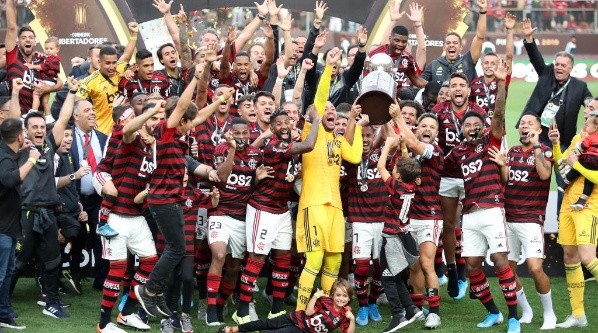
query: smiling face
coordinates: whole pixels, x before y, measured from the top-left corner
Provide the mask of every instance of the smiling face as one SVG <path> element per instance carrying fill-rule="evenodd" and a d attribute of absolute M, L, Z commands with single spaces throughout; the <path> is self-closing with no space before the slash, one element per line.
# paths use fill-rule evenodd
<path fill-rule="evenodd" d="M 425 117 L 420 120 L 418 124 L 416 132 L 416 136 L 419 141 L 430 144 L 433 144 L 438 134 L 438 121 L 431 117 Z"/>
<path fill-rule="evenodd" d="M 461 39 L 457 36 L 452 34 L 445 37 L 445 39 L 443 49 L 444 53 L 445 51 L 446 58 L 450 61 L 454 61 L 458 59 L 462 49 Z"/>
<path fill-rule="evenodd" d="M 463 120 L 464 122 L 462 128 L 463 134 L 466 141 L 471 142 L 476 139 L 477 139 L 482 135 L 479 135 L 483 129 L 484 125 L 481 119 L 475 116 L 471 116 Z"/>
<path fill-rule="evenodd" d="M 75 124 L 86 133 L 91 131 L 96 125 L 96 114 L 93 108 L 93 106 L 88 100 L 82 100 L 78 102 L 73 114 Z"/>
<path fill-rule="evenodd" d="M 273 134 L 280 140 L 287 142 L 291 142 L 291 127 L 290 120 L 288 115 L 280 114 L 276 118 L 272 120 L 270 124 L 270 128 Z"/>
<path fill-rule="evenodd" d="M 541 125 L 535 116 L 529 115 L 523 115 L 520 120 L 518 130 L 520 137 L 520 142 L 524 145 L 529 145 L 530 141 L 527 135 L 531 132 L 537 132 L 541 131 Z"/>
<path fill-rule="evenodd" d="M 597 132 L 598 130 L 598 117 L 596 116 L 589 116 L 586 120 L 584 126 L 584 131 L 588 134 L 593 134 Z"/>
<path fill-rule="evenodd" d="M 270 116 L 275 108 L 275 103 L 273 99 L 268 96 L 262 95 L 264 96 L 259 96 L 256 100 L 254 104 L 255 109 L 257 113 L 257 120 L 263 124 L 270 124 Z"/>
<path fill-rule="evenodd" d="M 345 306 L 349 303 L 349 296 L 347 292 L 344 288 L 340 287 L 337 287 L 332 294 L 331 297 L 333 301 L 335 308 L 339 309 Z"/>
<path fill-rule="evenodd" d="M 26 129 L 26 137 L 36 146 L 41 147 L 44 143 L 46 135 L 46 125 L 44 117 L 32 117 L 27 120 Z"/>
<path fill-rule="evenodd" d="M 214 45 L 218 44 L 218 37 L 214 34 L 210 32 L 208 32 L 203 35 L 202 35 L 200 43 L 202 44 L 199 46 L 206 46 L 211 47 Z"/>
<path fill-rule="evenodd" d="M 410 106 L 405 106 L 401 108 L 401 114 L 405 122 L 409 127 L 414 126 L 416 125 L 417 119 L 417 110 L 414 108 Z"/>
<path fill-rule="evenodd" d="M 253 103 L 249 100 L 245 100 L 239 103 L 238 104 L 238 112 L 241 117 L 250 123 L 255 123 L 257 120 L 257 114 L 254 107 Z"/>
<path fill-rule="evenodd" d="M 443 85 L 439 91 L 437 99 L 438 102 L 450 101 L 451 100 L 450 95 L 450 88 L 448 87 L 444 87 Z"/>
<path fill-rule="evenodd" d="M 297 125 L 299 121 L 300 117 L 299 109 L 295 103 L 285 103 L 284 107 L 283 108 L 287 113 L 292 126 L 294 129 Z"/>
<path fill-rule="evenodd" d="M 231 128 L 231 133 L 237 144 L 236 150 L 244 150 L 247 145 L 249 141 L 250 136 L 249 129 L 247 125 L 248 124 L 234 124 Z"/>
<path fill-rule="evenodd" d="M 464 106 L 467 103 L 470 91 L 467 81 L 460 77 L 455 77 L 450 79 L 449 92 L 450 98 L 453 105 L 459 108 Z"/>
<path fill-rule="evenodd" d="M 116 70 L 118 58 L 116 54 L 112 55 L 106 55 L 106 54 L 100 56 L 100 72 L 106 76 L 108 77 L 112 77 L 116 72 Z"/>
<path fill-rule="evenodd" d="M 215 91 L 213 97 L 212 102 L 220 104 L 218 108 L 217 113 L 222 114 L 220 115 L 226 114 L 229 110 L 231 101 L 230 100 L 226 103 L 221 105 L 219 101 L 220 96 L 223 96 L 224 94 L 228 89 L 228 87 L 217 87 Z"/>
<path fill-rule="evenodd" d="M 61 142 L 61 144 L 57 151 L 57 152 L 62 154 L 67 153 L 68 153 L 72 145 L 73 137 L 72 129 L 70 128 L 66 128 L 68 129 L 65 129 L 63 138 Z"/>
<path fill-rule="evenodd" d="M 250 55 L 251 63 L 253 70 L 259 70 L 265 58 L 265 51 L 263 46 L 258 44 L 254 44 L 250 49 Z"/>
<path fill-rule="evenodd" d="M 372 126 L 364 126 L 362 129 L 363 150 L 363 153 L 368 153 L 371 151 L 373 142 L 374 140 L 375 134 L 374 130 Z"/>
<path fill-rule="evenodd" d="M 488 54 L 490 55 L 485 55 L 483 58 L 482 66 L 483 72 L 485 77 L 489 77 L 487 78 L 493 77 L 495 72 L 498 67 L 498 58 L 497 56 L 493 54 Z"/>
<path fill-rule="evenodd" d="M 36 39 L 34 33 L 30 31 L 22 31 L 18 38 L 18 46 L 21 51 L 24 55 L 29 56 L 33 53 L 33 49 L 36 45 Z"/>
<path fill-rule="evenodd" d="M 565 82 L 569 77 L 571 73 L 573 65 L 570 58 L 563 56 L 559 56 L 555 58 L 554 68 L 554 72 L 556 80 L 561 84 Z"/>
<path fill-rule="evenodd" d="M 397 34 L 393 34 L 393 35 L 389 37 L 389 48 L 391 53 L 394 54 L 400 54 L 406 47 L 408 43 L 408 36 L 399 35 Z"/>

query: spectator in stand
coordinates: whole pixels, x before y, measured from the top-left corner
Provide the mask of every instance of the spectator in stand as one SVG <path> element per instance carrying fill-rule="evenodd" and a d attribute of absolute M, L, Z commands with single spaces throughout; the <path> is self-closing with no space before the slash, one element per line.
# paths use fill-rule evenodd
<path fill-rule="evenodd" d="M 576 36 L 574 35 L 572 35 L 570 41 L 566 44 L 565 51 L 566 52 L 572 55 L 574 55 L 576 52 L 577 45 L 575 44 L 577 43 Z"/>

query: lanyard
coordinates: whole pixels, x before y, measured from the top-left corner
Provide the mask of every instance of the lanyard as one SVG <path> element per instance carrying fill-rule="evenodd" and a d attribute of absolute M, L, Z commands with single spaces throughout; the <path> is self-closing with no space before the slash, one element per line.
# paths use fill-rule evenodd
<path fill-rule="evenodd" d="M 369 159 L 369 154 L 367 157 L 363 158 L 362 159 L 360 163 L 360 175 L 361 179 L 360 184 L 362 185 L 367 184 L 367 167 L 368 163 L 367 163 Z"/>
<path fill-rule="evenodd" d="M 461 124 L 459 120 L 457 118 L 451 105 L 451 110 L 450 108 L 453 123 L 455 127 L 457 136 L 458 138 L 461 134 Z M 469 105 L 464 113 L 464 114 L 468 112 L 469 110 Z"/>
<path fill-rule="evenodd" d="M 554 90 L 551 94 L 551 100 L 560 95 L 561 96 L 560 100 L 560 104 L 562 104 L 563 99 L 562 96 L 570 81 L 570 77 L 565 84 L 555 93 Z"/>
<path fill-rule="evenodd" d="M 492 109 L 490 103 L 491 97 L 490 99 L 491 93 L 490 89 L 489 87 L 483 79 L 482 78 L 482 82 L 484 89 L 488 108 L 488 112 L 492 111 Z M 491 84 L 495 81 L 493 81 L 489 83 Z"/>
<path fill-rule="evenodd" d="M 228 118 L 225 122 L 222 127 L 218 127 L 218 121 L 216 115 L 214 115 L 214 122 L 215 128 L 213 133 L 211 137 L 211 139 L 214 145 L 215 145 L 219 144 L 223 134 L 228 124 Z"/>

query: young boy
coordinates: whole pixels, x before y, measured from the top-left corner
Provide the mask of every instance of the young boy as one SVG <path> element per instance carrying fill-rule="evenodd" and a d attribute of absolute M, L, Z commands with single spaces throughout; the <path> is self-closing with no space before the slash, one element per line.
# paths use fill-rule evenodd
<path fill-rule="evenodd" d="M 384 214 L 384 222 L 382 248 L 380 255 L 380 262 L 382 273 L 382 284 L 391 307 L 392 318 L 388 327 L 382 332 L 387 333 L 394 332 L 407 325 L 423 315 L 422 311 L 413 304 L 406 286 L 402 278 L 401 273 L 410 266 L 418 261 L 417 246 L 414 239 L 407 231 L 408 223 L 408 215 L 411 201 L 415 195 L 416 181 L 420 175 L 421 169 L 418 162 L 408 157 L 401 156 L 397 158 L 392 174 L 387 170 L 386 165 L 391 148 L 398 147 L 398 139 L 394 137 L 388 137 L 377 165 L 379 173 L 385 183 L 389 196 L 387 207 Z"/>
<path fill-rule="evenodd" d="M 60 50 L 59 38 L 51 36 L 47 39 L 44 44 L 45 55 L 42 62 L 38 64 L 34 64 L 26 63 L 25 65 L 31 70 L 38 70 L 38 81 L 50 86 L 56 85 L 58 76 L 60 72 L 60 64 L 61 58 L 57 55 Z M 49 94 L 45 94 L 41 96 L 41 103 L 46 117 L 52 114 L 51 113 L 49 102 Z"/>

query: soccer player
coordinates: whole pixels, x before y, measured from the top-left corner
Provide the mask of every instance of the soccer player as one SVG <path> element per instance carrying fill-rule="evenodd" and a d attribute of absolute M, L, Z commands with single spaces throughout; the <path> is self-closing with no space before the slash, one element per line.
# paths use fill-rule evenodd
<path fill-rule="evenodd" d="M 293 155 L 310 152 L 314 147 L 318 133 L 320 118 L 312 119 L 312 127 L 305 141 L 301 142 L 293 142 L 291 135 L 291 124 L 286 111 L 280 109 L 271 114 L 269 124 L 274 138 L 263 148 L 264 165 L 273 169 L 273 177 L 264 179 L 255 189 L 249 200 L 246 213 L 246 236 L 249 255 L 241 277 L 241 285 L 237 312 L 232 316 L 239 324 L 251 321 L 249 317 L 249 306 L 254 290 L 254 285 L 264 264 L 266 256 L 271 252 L 273 265 L 272 274 L 272 308 L 267 318 L 273 318 L 284 314 L 283 301 L 286 296 L 286 287 L 288 283 L 293 229 L 290 211 L 287 204 L 293 191 L 295 172 L 295 162 Z"/>
<path fill-rule="evenodd" d="M 555 328 L 556 318 L 552 305 L 550 282 L 543 269 L 544 249 L 544 233 L 543 228 L 553 161 L 551 148 L 540 143 L 539 138 L 542 130 L 540 119 L 537 115 L 527 114 L 520 119 L 518 131 L 519 131 L 521 145 L 515 146 L 509 150 L 507 162 L 508 168 L 508 181 L 505 191 L 505 213 L 507 224 L 507 235 L 510 248 L 509 259 L 511 268 L 515 274 L 521 253 L 524 253 L 528 270 L 533 279 L 544 310 L 542 330 Z M 518 276 L 516 275 L 518 303 L 522 309 L 521 323 L 532 323 L 533 313 Z"/>
<path fill-rule="evenodd" d="M 195 104 L 191 103 L 192 95 L 201 76 L 200 72 L 203 65 L 196 65 L 196 72 L 180 98 L 172 97 L 166 105 L 166 112 L 168 119 L 160 122 L 156 127 L 156 160 L 160 161 L 152 175 L 147 202 L 151 212 L 166 241 L 167 245 L 162 255 L 156 264 L 145 286 L 135 286 L 135 295 L 146 312 L 153 316 L 172 315 L 166 304 L 164 294 L 167 288 L 167 280 L 174 268 L 178 265 L 185 253 L 185 246 L 183 229 L 184 219 L 180 203 L 184 201 L 182 184 L 185 172 L 186 161 L 185 155 L 189 148 L 187 139 L 182 141 L 181 137 L 204 121 L 214 113 L 220 104 L 214 103 L 204 108 L 199 113 Z M 228 90 L 219 98 L 225 102 L 232 95 L 232 90 Z"/>
<path fill-rule="evenodd" d="M 151 52 L 146 49 L 138 50 L 135 56 L 138 70 L 134 73 L 131 79 L 124 77 L 118 82 L 118 90 L 119 94 L 124 96 L 127 100 L 131 98 L 137 93 L 142 93 L 147 95 L 152 93 L 159 94 L 165 99 L 169 97 L 170 89 L 170 82 L 167 76 L 162 71 L 154 71 L 154 60 Z"/>
<path fill-rule="evenodd" d="M 459 228 L 460 217 L 459 208 L 459 201 L 463 199 L 465 194 L 463 186 L 463 177 L 458 164 L 452 164 L 446 160 L 441 175 L 439 192 L 443 215 L 443 231 L 442 235 L 448 273 L 448 294 L 456 300 L 462 299 L 465 295 L 467 290 L 466 269 L 465 261 L 461 256 L 461 228 Z M 461 141 L 463 116 L 469 111 L 475 111 L 484 116 L 486 111 L 467 99 L 471 91 L 468 85 L 468 78 L 462 73 L 453 73 L 449 82 L 449 90 L 450 100 L 438 103 L 433 109 L 437 114 L 440 128 L 438 135 L 439 146 L 443 150 L 445 157 Z"/>
<path fill-rule="evenodd" d="M 359 163 L 362 155 L 362 143 L 361 126 L 368 123 L 368 115 L 363 115 L 359 124 L 355 127 L 355 120 L 351 119 L 350 129 L 346 131 L 355 137 L 352 145 L 343 137 L 337 136 L 333 133 L 336 111 L 328 99 L 333 67 L 337 64 L 341 56 L 341 49 L 335 48 L 329 52 L 326 62 L 326 66 L 319 83 L 314 104 L 318 114 L 322 119 L 321 128 L 313 151 L 302 155 L 302 190 L 300 195 L 296 237 L 298 252 L 306 252 L 306 264 L 299 280 L 299 294 L 297 306 L 297 310 L 304 310 L 308 303 L 316 276 L 323 267 L 321 283 L 324 293 L 329 293 L 332 285 L 337 277 L 344 248 L 344 222 L 340 197 L 339 180 L 341 161 L 345 160 L 352 163 Z M 305 124 L 303 135 L 308 133 L 309 124 Z"/>
<path fill-rule="evenodd" d="M 493 73 L 498 68 L 499 58 L 497 54 L 493 52 L 488 52 L 482 56 L 482 63 L 483 75 L 472 80 L 470 84 L 471 92 L 469 99 L 475 102 L 484 109 L 491 119 L 495 107 L 497 88 L 497 81 Z M 508 69 L 508 74 L 505 84 L 507 90 L 511 79 L 513 52 L 513 31 L 516 21 L 516 17 L 510 13 L 507 13 L 504 22 L 507 35 L 506 38 L 505 55 L 506 65 Z"/>
<path fill-rule="evenodd" d="M 566 278 L 572 312 L 563 322 L 555 326 L 559 328 L 584 327 L 588 325 L 584 307 L 584 292 L 585 286 L 584 277 L 581 265 L 585 266 L 594 277 L 598 278 L 598 259 L 596 258 L 597 230 L 594 219 L 598 214 L 598 206 L 596 202 L 598 195 L 597 187 L 595 187 L 583 210 L 579 211 L 573 211 L 570 206 L 576 202 L 582 192 L 584 179 L 579 177 L 565 189 L 564 198 L 560 211 L 558 241 L 563 246 Z M 573 139 L 568 150 L 561 154 L 559 130 L 554 125 L 550 128 L 549 137 L 553 144 L 554 159 L 564 166 L 564 164 L 580 172 L 582 176 L 594 183 L 598 182 L 598 172 L 585 169 L 577 160 L 576 154 L 572 153 L 572 149 L 582 138 L 581 134 L 577 134 Z M 584 114 L 587 118 L 588 114 L 598 115 L 598 98 L 594 98 L 585 109 Z M 563 168 L 565 174 L 567 168 Z"/>
<path fill-rule="evenodd" d="M 507 69 L 503 60 L 494 74 L 498 80 L 498 90 L 496 107 L 489 130 L 485 130 L 485 117 L 471 110 L 464 115 L 462 128 L 463 142 L 452 150 L 446 158 L 447 164 L 458 165 L 461 170 L 464 182 L 465 196 L 463 203 L 463 255 L 466 259 L 471 290 L 482 303 L 488 312 L 485 320 L 477 325 L 478 328 L 490 327 L 503 322 L 503 317 L 493 300 L 486 277 L 482 269 L 482 264 L 488 251 L 493 262 L 497 277 L 509 310 L 508 319 L 508 333 L 520 333 L 520 324 L 517 317 L 517 301 L 515 277 L 509 265 L 507 255 L 509 251 L 503 207 L 504 203 L 503 186 L 498 165 L 493 162 L 487 151 L 492 147 L 499 148 L 504 134 L 504 122 L 506 94 L 505 83 Z"/>
<path fill-rule="evenodd" d="M 208 226 L 208 242 L 212 254 L 212 258 L 207 277 L 207 298 L 206 325 L 211 326 L 218 326 L 224 322 L 222 310 L 228 298 L 232 293 L 236 285 L 239 270 L 246 251 L 246 231 L 245 222 L 247 203 L 252 192 L 254 185 L 264 175 L 258 172 L 261 168 L 263 159 L 262 154 L 258 149 L 249 145 L 249 131 L 247 122 L 241 118 L 234 118 L 231 125 L 231 131 L 225 134 L 227 143 L 218 145 L 214 150 L 214 165 L 221 181 L 216 184 L 220 194 L 219 206 L 209 211 Z M 226 263 L 226 274 L 222 276 L 222 269 Z M 237 322 L 242 321 L 236 317 Z"/>
<path fill-rule="evenodd" d="M 351 254 L 354 261 L 354 284 L 359 304 L 359 309 L 356 320 L 357 325 L 364 326 L 368 324 L 369 319 L 376 321 L 382 320 L 376 302 L 383 290 L 381 284 L 381 274 L 379 258 L 379 250 L 382 242 L 383 214 L 388 194 L 384 187 L 384 183 L 377 169 L 378 161 L 380 157 L 380 149 L 374 149 L 373 145 L 375 134 L 373 127 L 369 125 L 362 128 L 363 153 L 360 164 L 342 163 L 346 174 L 343 178 L 343 191 L 347 200 L 345 213 L 347 217 L 347 221 L 352 230 L 352 243 Z M 373 263 L 373 270 L 371 286 L 368 279 L 370 275 L 370 259 Z M 370 292 L 368 298 L 368 287 L 370 287 Z"/>
<path fill-rule="evenodd" d="M 111 169 L 112 181 L 117 190 L 116 199 L 111 208 L 108 218 L 108 225 L 117 232 L 116 236 L 103 240 L 103 258 L 110 261 L 108 275 L 103 285 L 103 294 L 101 305 L 100 321 L 97 327 L 97 332 L 125 332 L 111 322 L 112 310 L 120 293 L 120 285 L 126 275 L 128 251 L 140 257 L 140 264 L 133 278 L 132 286 L 144 284 L 158 259 L 152 235 L 146 220 L 143 216 L 141 206 L 135 204 L 134 199 L 137 194 L 145 189 L 156 166 L 155 148 L 152 136 L 153 129 L 164 118 L 164 101 L 156 103 L 147 103 L 142 114 L 126 124 L 122 130 L 122 142 L 116 150 Z M 136 297 L 131 289 L 122 311 L 118 316 L 117 322 L 123 325 L 138 329 L 146 330 L 150 327 L 140 319 L 135 310 Z"/>
<path fill-rule="evenodd" d="M 400 114 L 400 111 L 396 104 L 391 104 L 389 111 L 402 134 L 406 146 L 421 164 L 421 184 L 415 188 L 415 195 L 409 212 L 410 226 L 410 232 L 419 246 L 419 262 L 424 275 L 429 312 L 424 326 L 430 329 L 437 328 L 441 323 L 439 312 L 440 303 L 439 280 L 434 267 L 434 261 L 438 244 L 442 230 L 442 209 L 440 203 L 440 198 L 437 191 L 440 185 L 440 174 L 444 164 L 444 155 L 439 146 L 435 144 L 439 125 L 438 119 L 434 113 L 425 113 L 418 118 L 416 134 L 412 133 L 411 129 Z M 418 296 L 423 297 L 421 290 L 414 290 Z"/>

